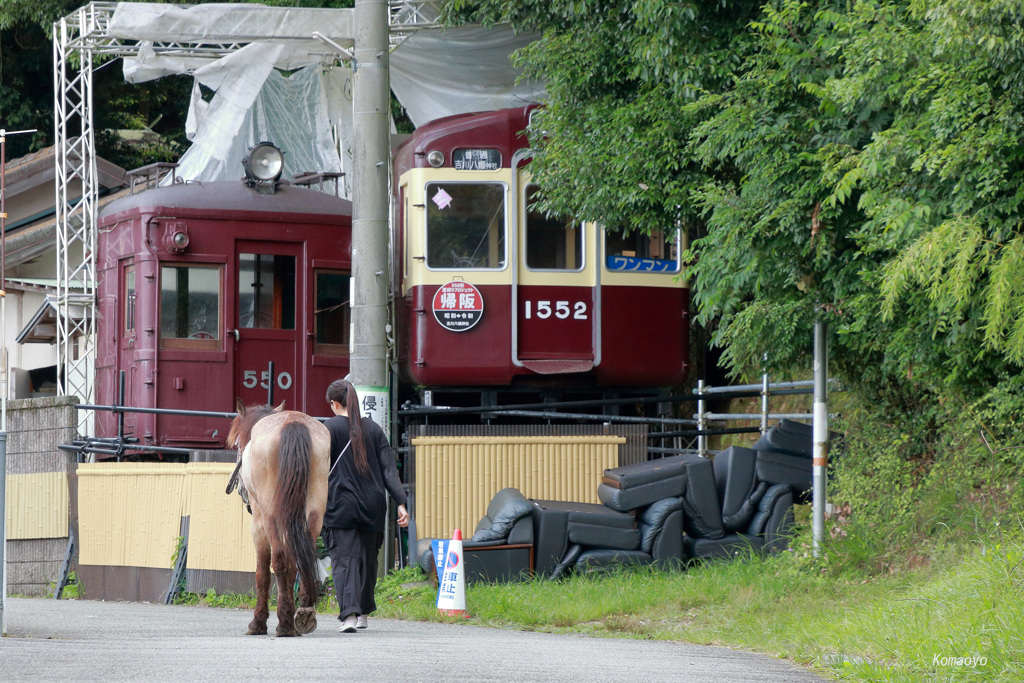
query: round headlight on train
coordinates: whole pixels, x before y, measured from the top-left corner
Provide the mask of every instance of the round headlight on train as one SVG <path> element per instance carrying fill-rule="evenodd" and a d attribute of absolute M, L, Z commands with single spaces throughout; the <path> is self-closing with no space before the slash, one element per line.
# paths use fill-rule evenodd
<path fill-rule="evenodd" d="M 280 149 L 269 142 L 262 142 L 250 150 L 249 155 L 242 161 L 247 181 L 264 183 L 275 182 L 280 178 L 283 170 L 283 154 Z"/>
<path fill-rule="evenodd" d="M 427 155 L 427 162 L 431 167 L 438 168 L 443 165 L 445 160 L 444 153 L 438 150 L 432 150 Z"/>

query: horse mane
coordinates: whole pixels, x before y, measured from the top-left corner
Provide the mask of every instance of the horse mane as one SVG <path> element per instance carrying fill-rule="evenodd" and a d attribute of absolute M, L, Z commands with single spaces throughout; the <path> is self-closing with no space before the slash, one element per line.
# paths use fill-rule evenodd
<path fill-rule="evenodd" d="M 228 436 L 228 444 L 233 444 L 236 449 L 242 451 L 251 439 L 251 432 L 256 423 L 277 411 L 268 405 L 254 405 L 247 408 L 240 408 L 237 416 L 232 421 Z"/>

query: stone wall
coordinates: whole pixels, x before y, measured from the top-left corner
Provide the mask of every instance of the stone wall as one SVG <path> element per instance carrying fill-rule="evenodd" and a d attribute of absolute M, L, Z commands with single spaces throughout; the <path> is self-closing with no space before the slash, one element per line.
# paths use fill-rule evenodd
<path fill-rule="evenodd" d="M 7 475 L 65 471 L 68 476 L 70 491 L 70 507 L 63 513 L 69 515 L 69 528 L 74 529 L 75 521 L 72 511 L 76 510 L 74 480 L 77 458 L 76 453 L 59 450 L 58 445 L 71 443 L 76 437 L 77 413 L 74 407 L 78 400 L 72 397 L 48 397 L 7 401 Z M 45 596 L 58 580 L 69 538 L 51 538 L 8 540 L 6 556 L 7 562 L 7 591 L 9 595 Z"/>

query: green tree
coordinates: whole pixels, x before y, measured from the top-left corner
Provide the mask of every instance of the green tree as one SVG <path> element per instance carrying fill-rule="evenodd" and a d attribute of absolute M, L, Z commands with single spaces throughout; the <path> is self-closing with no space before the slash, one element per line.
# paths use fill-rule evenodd
<path fill-rule="evenodd" d="M 548 100 L 531 138 L 547 207 L 641 230 L 684 224 L 694 239 L 686 259 L 699 321 L 711 328 L 729 366 L 738 374 L 757 372 L 762 352 L 769 351 L 776 370 L 807 368 L 812 320 L 825 315 L 833 328 L 833 367 L 855 387 L 902 404 L 909 391 L 954 386 L 967 393 L 979 391 L 1024 361 L 1024 245 L 1020 236 L 1021 49 L 1024 39 L 1019 2 L 971 0 L 776 0 L 763 5 L 739 2 L 526 2 L 454 0 L 446 5 L 450 18 L 510 22 L 517 28 L 542 31 L 542 38 L 517 56 L 529 75 L 548 82 Z"/>

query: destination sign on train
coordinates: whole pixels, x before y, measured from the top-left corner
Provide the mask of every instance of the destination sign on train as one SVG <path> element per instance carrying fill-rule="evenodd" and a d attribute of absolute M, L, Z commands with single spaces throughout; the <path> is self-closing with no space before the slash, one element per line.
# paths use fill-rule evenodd
<path fill-rule="evenodd" d="M 453 151 L 452 158 L 453 165 L 456 170 L 466 170 L 489 171 L 501 168 L 501 155 L 500 150 L 492 149 L 457 148 Z"/>
<path fill-rule="evenodd" d="M 478 289 L 471 284 L 456 280 L 441 286 L 435 293 L 432 304 L 434 316 L 439 324 L 450 331 L 459 332 L 468 330 L 477 324 L 482 316 L 483 310 L 483 298 Z"/>

